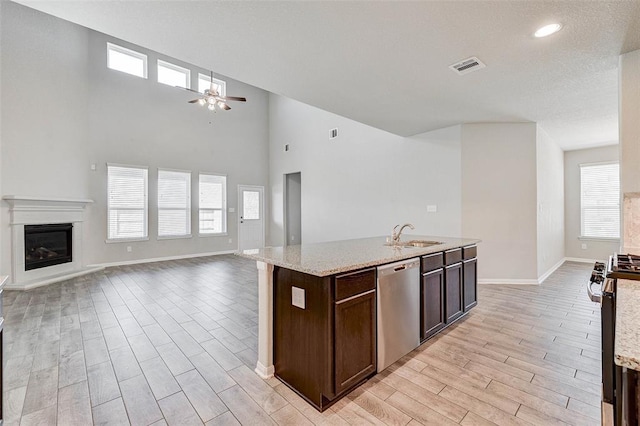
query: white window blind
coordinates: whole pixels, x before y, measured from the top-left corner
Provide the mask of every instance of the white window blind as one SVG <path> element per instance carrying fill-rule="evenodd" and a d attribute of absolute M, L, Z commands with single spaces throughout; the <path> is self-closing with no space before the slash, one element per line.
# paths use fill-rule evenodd
<path fill-rule="evenodd" d="M 148 187 L 148 172 L 147 168 L 108 165 L 108 239 L 138 239 L 147 238 L 148 233 L 147 229 L 148 213 L 147 201 Z"/>
<path fill-rule="evenodd" d="M 205 174 L 199 174 L 199 230 L 200 234 L 213 234 L 226 232 L 226 177 L 217 175 Z"/>
<path fill-rule="evenodd" d="M 191 187 L 191 172 L 160 170 L 158 172 L 158 236 L 188 236 L 191 232 L 191 201 L 190 197 Z"/>
<path fill-rule="evenodd" d="M 160 60 L 157 60 L 158 82 L 171 86 L 175 86 L 185 88 L 190 88 L 190 70 L 171 63 Z"/>
<path fill-rule="evenodd" d="M 586 164 L 580 165 L 581 188 L 581 231 L 582 237 L 603 238 L 620 238 L 620 200 L 619 163 L 600 163 L 598 164 Z"/>
<path fill-rule="evenodd" d="M 111 43 L 107 43 L 107 64 L 108 68 L 126 73 L 143 78 L 147 78 L 147 56 L 143 54 Z"/>

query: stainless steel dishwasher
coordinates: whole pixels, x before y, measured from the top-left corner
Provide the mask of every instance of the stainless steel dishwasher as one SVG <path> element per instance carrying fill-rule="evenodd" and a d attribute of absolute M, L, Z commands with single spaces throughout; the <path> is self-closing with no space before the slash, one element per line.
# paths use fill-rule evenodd
<path fill-rule="evenodd" d="M 407 260 L 378 267 L 377 272 L 377 372 L 381 371 L 420 345 L 420 332 L 419 328 L 420 320 L 420 258 L 413 258 Z"/>

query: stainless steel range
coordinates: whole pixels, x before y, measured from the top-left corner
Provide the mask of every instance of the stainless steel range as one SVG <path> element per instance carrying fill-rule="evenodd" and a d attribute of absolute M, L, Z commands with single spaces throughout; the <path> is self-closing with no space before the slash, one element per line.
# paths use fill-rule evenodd
<path fill-rule="evenodd" d="M 618 279 L 623 279 L 640 281 L 640 256 L 629 254 L 616 254 L 610 257 L 607 263 L 596 262 L 587 287 L 588 294 L 591 300 L 601 304 L 602 368 L 602 424 L 619 426 L 626 425 L 637 425 L 638 402 L 634 387 L 623 385 L 630 379 L 624 369 L 616 365 L 614 359 L 615 341 L 616 305 L 616 288 Z"/>

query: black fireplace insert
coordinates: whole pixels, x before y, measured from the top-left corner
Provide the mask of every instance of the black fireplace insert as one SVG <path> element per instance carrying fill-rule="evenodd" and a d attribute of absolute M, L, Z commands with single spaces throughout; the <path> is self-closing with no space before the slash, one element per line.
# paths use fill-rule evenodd
<path fill-rule="evenodd" d="M 25 225 L 24 233 L 25 235 L 25 271 L 41 268 L 64 263 L 72 262 L 72 235 L 73 223 L 66 223 L 64 224 Z"/>

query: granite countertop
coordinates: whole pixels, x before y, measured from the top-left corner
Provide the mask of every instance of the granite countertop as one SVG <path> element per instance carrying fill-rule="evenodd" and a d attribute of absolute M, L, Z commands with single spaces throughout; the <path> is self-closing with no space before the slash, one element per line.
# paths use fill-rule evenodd
<path fill-rule="evenodd" d="M 443 243 L 428 247 L 397 247 L 384 245 L 387 237 L 377 237 L 281 247 L 267 247 L 262 249 L 246 250 L 236 253 L 240 256 L 317 276 L 327 276 L 339 273 L 380 265 L 478 243 L 480 240 L 474 239 L 410 235 L 404 234 L 401 241 L 420 240 L 438 241 Z"/>
<path fill-rule="evenodd" d="M 617 365 L 640 371 L 640 308 L 640 282 L 631 280 L 625 280 L 617 279 L 616 298 L 616 319 L 615 342 L 615 362 Z"/>

